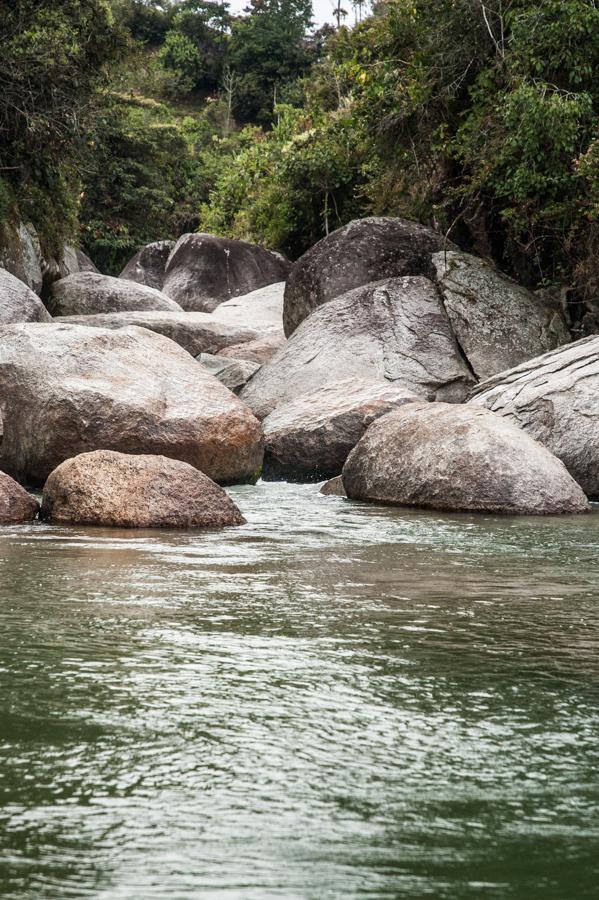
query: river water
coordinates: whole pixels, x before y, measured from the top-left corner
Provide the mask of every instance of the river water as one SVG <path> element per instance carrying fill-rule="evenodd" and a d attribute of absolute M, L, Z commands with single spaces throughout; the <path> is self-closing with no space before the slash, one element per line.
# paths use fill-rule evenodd
<path fill-rule="evenodd" d="M 316 486 L 264 483 L 230 490 L 250 524 L 216 533 L 135 532 L 26 526 L 5 529 L 0 536 L 0 895 L 6 900 L 91 897 L 112 900 L 403 898 L 574 900 L 599 897 L 599 515 L 558 519 L 452 516 L 358 504 L 320 495 Z"/>

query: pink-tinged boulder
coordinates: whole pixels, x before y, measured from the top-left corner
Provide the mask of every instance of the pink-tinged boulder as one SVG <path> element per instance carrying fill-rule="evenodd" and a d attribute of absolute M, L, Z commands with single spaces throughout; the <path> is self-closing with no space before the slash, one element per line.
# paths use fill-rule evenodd
<path fill-rule="evenodd" d="M 286 343 L 286 339 L 282 330 L 267 333 L 263 336 L 241 343 L 230 345 L 217 352 L 217 355 L 230 359 L 245 360 L 261 365 L 271 360 L 275 355 Z"/>
<path fill-rule="evenodd" d="M 537 515 L 584 513 L 589 510 L 589 504 L 582 490 L 557 458 L 513 423 L 481 407 L 438 403 L 411 403 L 377 420 L 368 430 L 349 456 L 342 472 L 344 486 L 350 499 L 445 510 Z"/>
<path fill-rule="evenodd" d="M 36 518 L 39 508 L 37 500 L 33 497 L 19 484 L 4 472 L 0 472 L 0 525 L 19 524 L 29 522 Z"/>
<path fill-rule="evenodd" d="M 29 324 L 0 328 L 0 404 L 4 425 L 4 439 L 0 447 L 0 468 L 20 480 L 42 483 L 61 462 L 83 452 L 106 449 L 136 454 L 158 454 L 188 462 L 219 483 L 253 481 L 260 469 L 263 452 L 263 439 L 260 425 L 246 406 L 177 344 L 165 337 L 137 327 L 109 330 L 54 322 L 50 324 Z"/>
<path fill-rule="evenodd" d="M 49 476 L 44 487 L 41 518 L 56 524 L 90 525 L 126 528 L 216 528 L 243 524 L 245 520 L 237 507 L 223 489 L 201 472 L 187 463 L 155 455 L 131 455 L 110 451 L 101 450 L 79 455 L 62 463 Z"/>
<path fill-rule="evenodd" d="M 242 241 L 227 239 L 204 233 L 183 235 L 178 241 L 167 262 L 163 289 L 166 294 L 187 310 L 205 311 L 210 312 L 224 301 L 286 279 L 291 264 L 279 254 Z"/>
<path fill-rule="evenodd" d="M 303 396 L 280 406 L 263 421 L 265 437 L 265 452 L 263 477 L 267 479 L 320 480 L 340 473 L 348 455 L 367 429 L 377 418 L 406 403 L 419 400 L 418 396 L 399 384 L 357 378 L 338 382 Z"/>

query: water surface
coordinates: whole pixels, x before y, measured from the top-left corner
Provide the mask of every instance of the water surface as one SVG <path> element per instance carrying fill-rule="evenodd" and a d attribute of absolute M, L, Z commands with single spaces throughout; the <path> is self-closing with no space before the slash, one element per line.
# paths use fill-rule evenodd
<path fill-rule="evenodd" d="M 543 519 L 452 516 L 355 504 L 318 494 L 317 487 L 269 483 L 232 489 L 249 526 L 212 533 L 135 532 L 26 526 L 4 529 L 0 537 L 0 895 L 7 900 L 86 898 L 121 900 L 388 898 L 517 898 L 523 900 L 578 900 L 599 895 L 599 516 Z"/>

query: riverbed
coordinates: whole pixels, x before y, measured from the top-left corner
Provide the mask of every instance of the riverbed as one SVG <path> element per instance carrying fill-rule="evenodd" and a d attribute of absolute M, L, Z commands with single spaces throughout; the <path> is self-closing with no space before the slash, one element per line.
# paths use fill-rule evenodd
<path fill-rule="evenodd" d="M 544 519 L 451 515 L 359 504 L 320 495 L 315 485 L 263 484 L 230 489 L 249 525 L 217 532 L 131 532 L 35 525 L 5 528 L 0 535 L 0 895 L 5 900 L 92 898 L 104 900 L 269 900 L 413 898 L 567 900 L 597 897 L 599 877 L 599 515 Z"/>

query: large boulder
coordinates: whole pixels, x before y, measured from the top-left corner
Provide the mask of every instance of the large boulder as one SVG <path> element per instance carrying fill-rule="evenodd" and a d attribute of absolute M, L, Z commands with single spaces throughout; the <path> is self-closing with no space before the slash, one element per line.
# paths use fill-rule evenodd
<path fill-rule="evenodd" d="M 225 324 L 214 319 L 209 313 L 188 313 L 181 310 L 169 311 L 140 311 L 109 313 L 105 314 L 61 317 L 60 321 L 91 327 L 117 329 L 129 326 L 142 327 L 170 338 L 194 356 L 204 353 L 214 354 L 229 346 L 239 346 L 239 342 L 257 340 L 261 334 L 251 329 Z"/>
<path fill-rule="evenodd" d="M 153 310 L 164 311 L 181 311 L 181 307 L 174 301 L 156 289 L 125 280 L 90 271 L 84 271 L 63 278 L 53 283 L 49 305 L 51 312 L 56 316 L 90 315 L 112 313 L 123 311 Z"/>
<path fill-rule="evenodd" d="M 390 279 L 358 288 L 319 307 L 300 326 L 273 359 L 259 370 L 244 389 L 241 396 L 259 418 L 264 418 L 282 403 L 346 378 L 366 378 L 381 381 L 397 381 L 423 398 L 462 401 L 474 383 L 474 378 L 461 356 L 436 287 L 425 277 L 406 277 Z"/>
<path fill-rule="evenodd" d="M 483 379 L 568 342 L 570 337 L 561 307 L 547 297 L 536 296 L 477 257 L 459 252 L 449 251 L 434 254 L 431 259 L 431 268 L 442 295 L 445 308 L 455 335 L 470 366 L 478 379 Z"/>
<path fill-rule="evenodd" d="M 126 528 L 210 528 L 244 524 L 245 520 L 237 507 L 223 489 L 201 472 L 187 463 L 157 455 L 131 455 L 110 451 L 100 450 L 79 455 L 62 463 L 49 476 L 44 487 L 41 518 L 57 524 L 93 525 Z"/>
<path fill-rule="evenodd" d="M 340 473 L 347 457 L 371 423 L 382 415 L 409 402 L 418 400 L 418 396 L 399 384 L 356 378 L 336 383 L 300 397 L 280 406 L 264 420 L 265 450 L 263 477 L 267 479 L 286 477 L 298 480 L 320 480 Z"/>
<path fill-rule="evenodd" d="M 399 276 L 424 274 L 428 269 L 431 254 L 453 245 L 431 229 L 411 221 L 389 217 L 371 217 L 353 221 L 330 234 L 305 253 L 293 266 L 287 282 L 284 303 L 284 331 L 288 337 L 315 308 L 351 290 L 372 282 Z"/>
<path fill-rule="evenodd" d="M 69 245 L 65 245 L 60 266 L 60 277 L 64 277 L 82 272 L 93 272 L 97 273 L 99 271 L 91 259 L 80 249 Z"/>
<path fill-rule="evenodd" d="M 343 470 L 343 481 L 348 498 L 444 510 L 536 515 L 579 513 L 589 511 L 589 504 L 583 492 L 558 459 L 514 424 L 480 407 L 439 403 L 411 403 L 377 420 L 368 430 L 349 456 Z"/>
<path fill-rule="evenodd" d="M 37 295 L 22 281 L 6 270 L 0 268 L 0 324 L 10 324 L 20 322 L 42 322 L 51 320 L 49 313 Z"/>
<path fill-rule="evenodd" d="M 163 288 L 166 264 L 171 252 L 175 246 L 176 241 L 162 240 L 145 245 L 131 259 L 124 268 L 119 277 L 160 290 Z"/>
<path fill-rule="evenodd" d="M 285 280 L 291 264 L 281 255 L 243 241 L 231 240 L 201 233 L 183 235 L 178 241 L 169 258 L 166 268 L 163 290 L 186 310 L 211 311 L 222 302 L 273 283 Z"/>
<path fill-rule="evenodd" d="M 261 467 L 263 447 L 261 428 L 248 409 L 186 352 L 169 339 L 141 328 L 125 328 L 114 331 L 68 324 L 54 323 L 17 325 L 0 328 L 0 403 L 4 424 L 4 439 L 0 447 L 0 468 L 21 481 L 43 482 L 55 466 L 79 453 L 99 449 L 110 449 L 130 453 L 160 454 L 190 463 L 218 482 L 226 483 L 253 480 Z"/>
<path fill-rule="evenodd" d="M 481 383 L 474 391 L 471 403 L 485 407 L 517 424 L 533 438 L 541 443 L 563 462 L 570 473 L 590 497 L 599 499 L 599 336 L 592 336 L 550 352 Z"/>
<path fill-rule="evenodd" d="M 0 472 L 0 525 L 19 524 L 31 521 L 37 516 L 39 505 L 36 499 L 29 494 L 24 488 L 4 472 Z"/>

